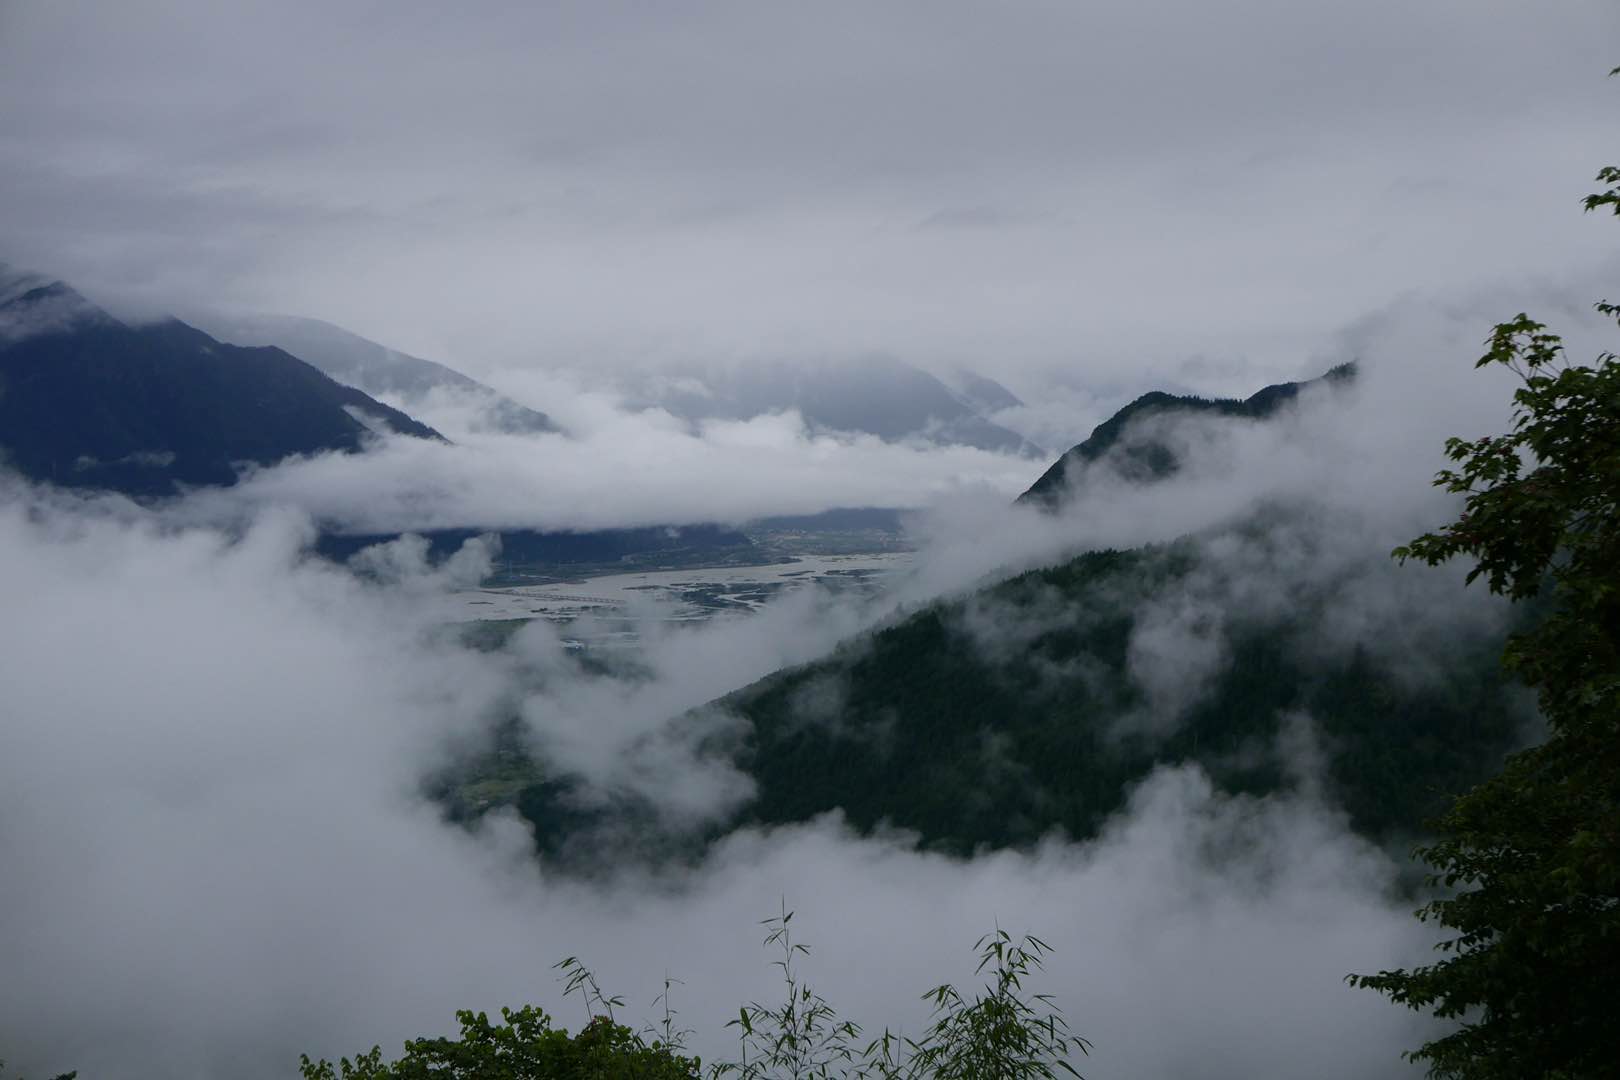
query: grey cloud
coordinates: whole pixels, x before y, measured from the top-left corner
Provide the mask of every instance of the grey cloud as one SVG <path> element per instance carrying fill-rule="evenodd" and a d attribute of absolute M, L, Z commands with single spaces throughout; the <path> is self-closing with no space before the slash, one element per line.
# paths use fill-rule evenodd
<path fill-rule="evenodd" d="M 695 432 L 666 415 L 615 411 L 604 425 L 569 438 L 559 435 L 523 436 L 461 430 L 453 447 L 406 439 L 383 439 L 366 455 L 325 455 L 252 471 L 233 489 L 200 491 L 173 509 L 175 516 L 193 521 L 228 522 L 268 502 L 294 505 L 349 531 L 364 533 L 453 527 L 585 529 L 635 525 L 749 520 L 760 515 L 816 512 L 836 505 L 915 506 L 948 491 L 977 488 L 993 490 L 1004 502 L 1034 478 L 1037 462 L 970 448 L 891 444 L 871 436 L 811 435 L 795 413 L 760 416 L 747 421 L 707 421 Z"/>
<path fill-rule="evenodd" d="M 918 523 L 919 538 L 931 543 L 950 588 L 1005 567 L 1031 566 L 1065 551 L 1171 540 L 1240 516 L 1261 499 L 1322 502 L 1351 526 L 1366 513 L 1377 523 L 1365 542 L 1384 551 L 1441 519 L 1446 511 L 1427 481 L 1443 464 L 1443 434 L 1503 429 L 1509 388 L 1495 373 L 1471 370 L 1490 322 L 1522 307 L 1542 312 L 1569 337 L 1572 356 L 1591 355 L 1603 338 L 1600 322 L 1568 301 L 1570 286 L 1441 292 L 1408 298 L 1319 341 L 1310 375 L 1350 358 L 1362 361 L 1362 374 L 1343 400 L 1312 402 L 1267 423 L 1180 422 L 1157 433 L 1176 440 L 1188 467 L 1164 484 L 1144 489 L 1099 474 L 1073 512 L 1056 518 L 1006 511 L 1006 501 L 1035 479 L 1040 463 L 963 447 L 935 447 L 808 432 L 795 412 L 689 424 L 658 410 L 628 409 L 622 397 L 562 372 L 509 372 L 495 384 L 523 402 L 540 403 L 574 435 L 511 436 L 483 431 L 451 401 L 438 403 L 458 441 L 452 446 L 385 438 L 367 455 L 330 455 L 253 471 L 235 489 L 199 492 L 168 511 L 176 520 L 218 524 L 242 518 L 264 504 L 293 505 L 319 519 L 359 533 L 452 527 L 576 529 L 706 521 L 740 521 L 766 514 L 812 512 L 840 504 L 932 507 Z M 1124 402 L 1077 396 L 1072 407 L 1080 439 L 1088 425 Z"/>
<path fill-rule="evenodd" d="M 1226 800 L 1193 771 L 1153 777 L 1099 843 L 959 861 L 914 853 L 893 839 L 855 839 L 831 819 L 770 833 L 738 832 L 692 869 L 653 872 L 629 867 L 601 881 L 540 874 L 518 825 L 498 816 L 472 835 L 449 826 L 415 794 L 422 774 L 480 726 L 510 691 L 514 660 L 546 661 L 543 633 L 505 657 L 447 649 L 421 591 L 368 583 L 300 558 L 308 523 L 270 513 L 235 542 L 210 532 L 162 530 L 121 502 L 63 511 L 14 492 L 0 512 L 7 606 L 0 662 L 9 697 L 0 774 L 0 855 L 15 872 L 0 880 L 0 960 L 20 977 L 0 987 L 0 1038 L 13 1065 L 33 1071 L 72 1067 L 109 1077 L 285 1076 L 299 1050 L 332 1055 L 446 1027 L 452 1008 L 536 1000 L 570 1017 L 546 966 L 566 954 L 582 955 L 637 1009 L 666 970 L 685 980 L 684 1018 L 700 1030 L 706 1059 L 728 1052 L 721 1026 L 738 1001 L 770 995 L 769 970 L 750 936 L 784 893 L 814 931 L 816 984 L 850 1016 L 915 1032 L 925 1017 L 917 992 L 943 978 L 971 980 L 967 944 L 993 922 L 1040 931 L 1060 949 L 1045 982 L 1098 1047 L 1090 1065 L 1101 1076 L 1170 1077 L 1198 1060 L 1207 1076 L 1290 1077 L 1310 1062 L 1330 1076 L 1401 1075 L 1393 1054 L 1419 1034 L 1405 1015 L 1341 985 L 1344 970 L 1388 966 L 1419 955 L 1426 943 L 1402 901 L 1385 896 L 1394 866 L 1348 834 L 1333 813 L 1311 802 Z M 672 704 L 819 646 L 801 639 L 825 614 L 781 609 L 706 643 L 690 636 L 653 644 L 655 679 Z M 634 690 L 627 707 L 596 711 L 594 720 L 636 728 Z M 672 779 L 703 777 L 665 756 Z M 410 552 L 400 547 L 388 559 L 409 574 Z M 1276 1036 L 1278 1028 L 1309 1034 L 1308 1046 Z M 535 727 L 561 734 L 566 722 L 546 716 Z"/>
<path fill-rule="evenodd" d="M 1128 722 L 1131 726 L 1157 732 L 1173 729 L 1185 710 L 1199 699 L 1228 660 L 1224 624 L 1230 610 L 1227 606 L 1198 601 L 1183 592 L 1150 606 L 1136 617 L 1126 651 L 1129 676 L 1144 690 L 1147 699 L 1140 718 Z"/>
<path fill-rule="evenodd" d="M 1014 210 L 986 204 L 942 208 L 918 222 L 916 229 L 987 229 L 1010 228 L 1063 223 L 1059 216 L 1032 210 Z"/>
<path fill-rule="evenodd" d="M 81 280 L 92 293 L 158 308 L 225 302 L 319 316 L 469 369 L 578 360 L 597 364 L 692 354 L 748 357 L 787 345 L 857 355 L 877 348 L 941 369 L 994 356 L 1000 369 L 1085 369 L 1095 377 L 1172 376 L 1181 356 L 1216 349 L 1247 361 L 1243 375 L 1204 374 L 1200 390 L 1237 391 L 1255 374 L 1290 375 L 1318 332 L 1412 289 L 1587 266 L 1608 254 L 1573 202 L 1603 153 L 1614 9 L 1586 0 L 1538 5 L 1379 2 L 1328 11 L 1249 0 L 1220 8 L 1175 1 L 1105 10 L 1045 4 L 1010 12 L 954 3 L 793 11 L 713 5 L 658 12 L 618 5 L 505 5 L 453 20 L 431 6 L 169 5 L 9 6 L 0 40 L 0 170 L 10 195 L 0 234 L 9 257 Z M 935 214 L 981 219 L 1051 221 L 1015 229 L 912 229 Z"/>

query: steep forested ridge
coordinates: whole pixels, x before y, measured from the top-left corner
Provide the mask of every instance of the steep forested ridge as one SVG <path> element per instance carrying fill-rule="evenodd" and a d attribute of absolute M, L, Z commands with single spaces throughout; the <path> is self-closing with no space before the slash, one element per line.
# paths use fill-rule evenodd
<path fill-rule="evenodd" d="M 1131 636 L 1154 605 L 1175 594 L 1202 565 L 1197 544 L 1170 547 L 1091 553 L 1054 568 L 1029 572 L 971 597 L 938 604 L 848 644 L 826 660 L 769 677 L 716 703 L 747 720 L 746 735 L 732 751 L 759 787 L 744 820 L 785 824 L 838 808 L 860 829 L 889 824 L 917 831 L 924 843 L 959 851 L 1030 842 L 1057 826 L 1076 836 L 1090 836 L 1123 801 L 1128 786 L 1160 763 L 1198 762 L 1225 790 L 1262 793 L 1319 778 L 1306 776 L 1319 762 L 1330 797 L 1343 804 L 1357 830 L 1379 837 L 1418 829 L 1454 795 L 1487 774 L 1514 743 L 1525 717 L 1496 666 L 1500 637 L 1458 643 L 1441 671 L 1415 676 L 1369 641 L 1325 646 L 1319 636 L 1325 607 L 1348 600 L 1331 581 L 1301 592 L 1287 614 L 1228 612 L 1223 656 L 1174 717 L 1131 674 Z"/>
<path fill-rule="evenodd" d="M 1174 450 L 1158 438 L 1132 442 L 1124 437 L 1150 419 L 1168 415 L 1203 415 L 1258 420 L 1270 418 L 1309 386 L 1342 384 L 1354 377 L 1354 364 L 1335 367 L 1319 379 L 1270 385 L 1245 399 L 1209 399 L 1154 391 L 1140 396 L 1097 427 L 1087 439 L 1065 452 L 1016 502 L 1053 509 L 1068 498 L 1085 469 L 1115 451 L 1114 466 L 1125 479 L 1141 483 L 1171 475 L 1179 466 Z"/>

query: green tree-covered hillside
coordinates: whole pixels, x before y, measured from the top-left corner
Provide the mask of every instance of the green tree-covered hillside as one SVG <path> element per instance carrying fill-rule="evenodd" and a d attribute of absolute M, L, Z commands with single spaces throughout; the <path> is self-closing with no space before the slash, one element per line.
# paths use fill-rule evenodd
<path fill-rule="evenodd" d="M 953 851 L 1030 844 L 1055 829 L 1086 838 L 1123 805 L 1130 787 L 1159 765 L 1196 762 L 1229 792 L 1266 793 L 1309 784 L 1346 809 L 1357 830 L 1382 839 L 1414 834 L 1454 796 L 1490 773 L 1525 736 L 1532 710 L 1496 662 L 1508 627 L 1488 612 L 1425 611 L 1425 568 L 1393 568 L 1378 550 L 1359 560 L 1308 549 L 1330 530 L 1274 508 L 1244 526 L 1166 546 L 1090 553 L 894 619 L 815 663 L 779 672 L 674 721 L 707 736 L 706 753 L 731 760 L 755 781 L 756 795 L 710 835 L 748 824 L 788 824 L 838 809 L 862 831 L 890 825 L 915 831 L 923 845 Z M 497 754 L 440 783 L 439 793 L 461 817 L 510 804 L 534 824 L 543 853 L 601 852 L 604 830 L 654 852 L 690 841 L 663 835 L 656 810 L 626 797 L 581 799 L 580 781 L 533 761 L 516 731 Z M 1424 617 L 1447 630 L 1416 653 L 1395 631 Z"/>
<path fill-rule="evenodd" d="M 1412 830 L 1500 763 L 1526 722 L 1521 697 L 1510 692 L 1495 663 L 1501 638 L 1488 634 L 1456 640 L 1442 662 L 1418 672 L 1371 641 L 1328 640 L 1323 627 L 1332 606 L 1354 602 L 1353 583 L 1318 582 L 1271 609 L 1208 611 L 1181 601 L 1208 568 L 1196 543 L 1087 554 L 1055 568 L 1032 571 L 966 599 L 939 604 L 853 643 L 821 662 L 771 676 L 719 703 L 748 721 L 737 757 L 759 786 L 745 819 L 763 823 L 794 822 L 837 808 L 862 830 L 886 823 L 917 831 L 925 843 L 955 850 L 1029 843 L 1054 828 L 1088 837 L 1123 803 L 1127 788 L 1161 763 L 1198 762 L 1227 790 L 1260 793 L 1320 780 L 1364 834 L 1387 836 Z M 1142 649 L 1165 610 L 1193 613 L 1168 647 L 1213 653 L 1200 674 L 1145 664 Z M 1145 666 L 1173 684 L 1170 693 L 1141 676 Z"/>

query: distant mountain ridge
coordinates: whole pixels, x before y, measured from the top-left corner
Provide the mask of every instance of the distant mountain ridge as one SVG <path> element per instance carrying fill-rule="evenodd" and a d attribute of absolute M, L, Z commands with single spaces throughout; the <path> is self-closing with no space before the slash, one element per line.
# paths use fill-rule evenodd
<path fill-rule="evenodd" d="M 63 486 L 114 490 L 137 496 L 168 496 L 189 485 L 235 484 L 242 463 L 270 465 L 291 455 L 361 451 L 371 430 L 443 441 L 437 431 L 351 387 L 344 386 L 282 349 L 229 346 L 174 318 L 136 326 L 119 321 L 62 282 L 11 273 L 0 291 L 0 459 L 27 477 Z"/>
<path fill-rule="evenodd" d="M 490 428 L 511 433 L 541 433 L 561 430 L 546 414 L 523 405 L 448 366 L 395 350 L 322 320 L 284 315 L 226 315 L 210 312 L 194 317 L 198 325 L 221 340 L 243 345 L 275 345 L 318 368 L 336 380 L 373 396 L 402 400 L 408 408 L 418 409 L 420 401 L 435 391 L 451 391 L 478 406 Z"/>
<path fill-rule="evenodd" d="M 982 414 L 991 414 L 1004 409 L 1022 407 L 1025 403 L 1007 388 L 994 380 L 971 371 L 959 371 L 951 382 L 951 388 L 960 400 Z"/>
<path fill-rule="evenodd" d="M 980 376 L 963 382 L 964 389 L 956 392 L 930 373 L 891 357 L 875 356 L 860 359 L 798 364 L 763 362 L 707 370 L 681 376 L 648 378 L 631 390 L 630 403 L 633 407 L 660 408 L 691 422 L 712 419 L 746 420 L 760 415 L 796 409 L 812 430 L 873 435 L 890 442 L 917 440 L 943 445 L 964 445 L 997 452 L 1036 456 L 1045 452 L 1017 433 L 987 418 L 978 397 L 1005 407 L 1006 400 L 1017 401 L 1004 387 Z"/>
<path fill-rule="evenodd" d="M 1318 379 L 1269 385 L 1245 399 L 1215 399 L 1150 392 L 1135 399 L 1093 430 L 1088 438 L 1066 452 L 1015 501 L 1050 509 L 1059 506 L 1087 468 L 1118 449 L 1117 470 L 1130 479 L 1146 482 L 1173 474 L 1180 465 L 1171 449 L 1156 439 L 1126 446 L 1124 437 L 1133 427 L 1155 417 L 1177 414 L 1222 416 L 1261 420 L 1270 418 L 1308 387 L 1347 383 L 1356 376 L 1353 362 L 1336 366 Z"/>

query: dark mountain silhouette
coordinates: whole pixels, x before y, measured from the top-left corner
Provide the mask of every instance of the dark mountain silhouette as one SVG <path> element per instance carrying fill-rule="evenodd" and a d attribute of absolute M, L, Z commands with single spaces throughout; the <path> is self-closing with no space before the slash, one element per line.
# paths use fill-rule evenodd
<path fill-rule="evenodd" d="M 1173 450 L 1161 440 L 1127 438 L 1140 433 L 1144 424 L 1159 417 L 1178 415 L 1208 415 L 1263 420 L 1273 416 L 1309 386 L 1342 384 L 1354 378 L 1354 364 L 1343 364 L 1314 380 L 1269 385 L 1246 399 L 1210 399 L 1151 392 L 1136 399 L 1093 430 L 1089 438 L 1064 453 L 1016 502 L 1053 509 L 1062 504 L 1081 481 L 1087 469 L 1104 459 L 1121 475 L 1137 482 L 1148 482 L 1170 476 L 1180 465 Z"/>
<path fill-rule="evenodd" d="M 486 385 L 444 365 L 394 350 L 334 325 L 316 319 L 273 315 L 228 316 L 208 313 L 195 318 L 197 324 L 221 340 L 243 345 L 274 345 L 310 363 L 334 379 L 371 395 L 401 401 L 414 412 L 423 413 L 422 400 L 435 391 L 448 391 L 478 408 L 487 426 L 511 433 L 541 433 L 561 430 L 546 414 L 520 404 Z"/>
<path fill-rule="evenodd" d="M 63 486 L 110 489 L 138 496 L 169 496 L 187 485 L 229 485 L 236 481 L 241 463 L 271 464 L 290 455 L 362 450 L 370 430 L 440 440 L 438 432 L 356 389 L 342 385 L 282 349 L 229 346 L 176 319 L 126 325 L 63 284 L 13 276 L 0 292 L 0 450 L 5 462 L 29 478 Z"/>

